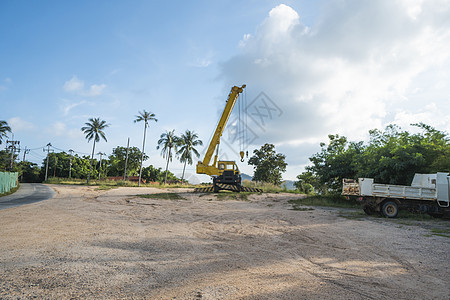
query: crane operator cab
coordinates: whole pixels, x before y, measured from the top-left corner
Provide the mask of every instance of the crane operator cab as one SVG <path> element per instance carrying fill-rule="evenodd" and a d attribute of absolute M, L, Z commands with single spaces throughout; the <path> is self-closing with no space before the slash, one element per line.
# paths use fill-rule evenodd
<path fill-rule="evenodd" d="M 240 186 L 241 182 L 241 176 L 238 167 L 234 161 L 219 161 L 218 164 L 219 176 L 216 176 L 214 180 L 215 183 L 232 184 Z"/>

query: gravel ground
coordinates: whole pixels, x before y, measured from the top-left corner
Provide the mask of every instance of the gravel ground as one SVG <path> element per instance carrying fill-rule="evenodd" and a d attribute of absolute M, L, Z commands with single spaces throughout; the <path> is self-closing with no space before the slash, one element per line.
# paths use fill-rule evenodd
<path fill-rule="evenodd" d="M 380 218 L 343 218 L 337 210 L 316 208 L 310 211 L 293 211 L 287 201 L 297 196 L 290 194 L 267 194 L 250 196 L 248 201 L 227 200 L 211 195 L 194 194 L 188 189 L 122 188 L 107 190 L 98 190 L 94 187 L 50 185 L 56 192 L 56 196 L 50 200 L 0 211 L 0 299 L 28 299 L 34 298 L 57 299 L 79 298 L 100 299 L 376 299 L 450 299 L 449 280 L 450 238 L 429 234 L 436 221 L 421 222 L 426 226 L 411 226 Z M 182 200 L 146 199 L 135 195 L 176 192 L 186 199 Z"/>

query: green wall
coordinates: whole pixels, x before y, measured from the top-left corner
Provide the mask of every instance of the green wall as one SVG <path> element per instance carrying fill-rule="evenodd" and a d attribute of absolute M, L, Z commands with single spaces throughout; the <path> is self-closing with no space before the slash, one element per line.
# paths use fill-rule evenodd
<path fill-rule="evenodd" d="M 13 188 L 17 187 L 18 183 L 18 173 L 16 172 L 0 172 L 0 194 L 8 192 Z"/>

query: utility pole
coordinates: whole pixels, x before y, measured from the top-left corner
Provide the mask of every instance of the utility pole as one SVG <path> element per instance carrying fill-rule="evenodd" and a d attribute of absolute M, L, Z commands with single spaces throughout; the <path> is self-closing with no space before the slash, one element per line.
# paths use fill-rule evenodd
<path fill-rule="evenodd" d="M 14 134 L 12 134 L 12 138 L 11 140 L 7 140 L 6 142 L 12 144 L 9 146 L 11 149 L 10 167 L 11 172 L 13 168 L 14 157 L 14 153 L 16 152 L 16 145 L 19 145 L 20 143 L 20 141 L 15 141 L 14 138 Z"/>
<path fill-rule="evenodd" d="M 48 168 L 49 154 L 50 150 L 50 146 L 52 146 L 51 143 L 49 143 L 45 146 L 47 146 L 47 150 L 46 151 L 44 147 L 43 151 L 45 151 L 43 152 L 47 151 L 46 166 L 45 179 L 46 182 L 47 180 Z"/>
<path fill-rule="evenodd" d="M 27 147 L 25 147 L 24 151 L 23 160 L 24 163 L 25 159 L 26 154 L 29 154 L 30 153 L 30 149 L 27 149 Z"/>
<path fill-rule="evenodd" d="M 102 155 L 107 155 L 104 153 L 100 152 L 96 154 L 100 155 L 100 163 L 99 174 L 99 179 L 98 177 L 99 181 L 101 177 L 102 160 Z"/>
<path fill-rule="evenodd" d="M 69 179 L 71 178 L 71 174 L 72 162 L 72 157 L 74 150 L 70 149 L 69 151 L 70 155 L 69 164 Z"/>
<path fill-rule="evenodd" d="M 129 148 L 130 138 L 128 138 L 127 148 L 126 153 L 126 157 L 125 164 L 123 181 L 125 182 L 126 178 L 127 170 L 128 156 L 129 152 Z"/>

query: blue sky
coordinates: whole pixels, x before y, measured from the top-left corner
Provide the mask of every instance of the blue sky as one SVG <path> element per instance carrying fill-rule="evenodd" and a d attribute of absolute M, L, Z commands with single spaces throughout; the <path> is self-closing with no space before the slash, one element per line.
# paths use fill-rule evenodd
<path fill-rule="evenodd" d="M 132 123 L 136 115 L 142 109 L 155 113 L 159 121 L 151 124 L 148 132 L 146 151 L 151 158 L 145 163 L 164 168 L 164 161 L 156 147 L 157 140 L 163 131 L 175 129 L 177 135 L 188 129 L 196 131 L 206 145 L 216 124 L 231 86 L 245 84 L 252 143 L 249 147 L 250 152 L 265 143 L 275 143 L 276 150 L 285 154 L 289 165 L 284 179 L 293 179 L 302 172 L 310 156 L 319 150 L 319 142 L 327 140 L 327 134 L 336 133 L 347 136 L 352 140 L 366 139 L 368 130 L 396 123 L 406 130 L 413 122 L 424 122 L 441 130 L 450 131 L 450 70 L 450 2 L 446 0 L 426 1 L 239 1 L 13 1 L 0 1 L 0 119 L 8 122 L 21 146 L 34 149 L 26 158 L 40 164 L 45 155 L 41 148 L 49 142 L 58 149 L 90 153 L 91 143 L 87 143 L 80 129 L 90 117 L 100 117 L 111 125 L 105 131 L 109 142 L 100 142 L 96 150 L 110 154 L 113 147 L 126 145 L 127 137 L 131 138 L 131 145 L 141 147 L 143 125 Z M 238 160 L 234 153 L 238 148 L 229 132 L 225 132 L 222 153 L 228 159 Z M 170 167 L 175 174 L 181 173 L 182 165 L 174 161 Z M 239 166 L 246 173 L 251 173 L 253 169 L 244 163 Z M 196 166 L 191 166 L 187 171 L 194 176 Z"/>

